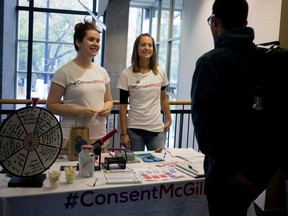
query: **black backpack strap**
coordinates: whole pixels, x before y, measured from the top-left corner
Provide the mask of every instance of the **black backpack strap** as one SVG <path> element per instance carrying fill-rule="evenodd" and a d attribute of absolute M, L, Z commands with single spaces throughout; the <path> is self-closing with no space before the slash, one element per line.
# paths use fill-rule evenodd
<path fill-rule="evenodd" d="M 258 47 L 269 47 L 267 51 L 268 52 L 271 50 L 280 46 L 280 41 L 272 41 L 270 42 L 263 43 L 257 44 L 255 45 Z"/>

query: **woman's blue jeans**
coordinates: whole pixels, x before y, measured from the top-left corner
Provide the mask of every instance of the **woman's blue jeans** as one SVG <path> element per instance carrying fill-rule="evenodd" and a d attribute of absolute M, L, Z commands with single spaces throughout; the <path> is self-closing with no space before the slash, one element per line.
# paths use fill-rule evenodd
<path fill-rule="evenodd" d="M 158 148 L 163 147 L 164 149 L 165 139 L 165 135 L 164 131 L 162 132 L 151 132 L 146 130 L 138 129 L 134 129 L 128 128 L 127 131 L 127 133 L 130 139 L 131 145 L 131 150 L 134 151 L 143 151 L 145 150 L 145 146 L 149 151 L 155 150 Z"/>

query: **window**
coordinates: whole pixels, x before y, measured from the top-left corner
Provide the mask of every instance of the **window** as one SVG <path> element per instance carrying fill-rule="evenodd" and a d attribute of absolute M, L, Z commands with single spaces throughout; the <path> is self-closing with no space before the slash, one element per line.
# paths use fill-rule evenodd
<path fill-rule="evenodd" d="M 17 8 L 19 12 L 18 20 L 17 55 L 17 99 L 29 99 L 33 97 L 38 97 L 41 99 L 46 99 L 49 91 L 50 82 L 53 75 L 58 68 L 72 60 L 76 56 L 76 52 L 73 43 L 74 25 L 79 22 L 83 22 L 85 16 L 89 15 L 85 9 L 78 1 L 62 0 L 49 0 L 35 1 L 19 0 L 19 5 Z M 89 0 L 85 0 L 85 5 L 91 10 L 96 14 L 97 1 Z M 103 44 L 100 51 L 93 61 L 101 65 L 101 52 L 103 49 Z"/>
<path fill-rule="evenodd" d="M 177 88 L 179 68 L 179 62 L 181 39 L 181 25 L 183 0 L 158 0 L 153 6 L 146 8 L 130 7 L 129 20 L 128 41 L 127 66 L 131 64 L 131 56 L 135 39 L 139 34 L 148 32 L 155 40 L 157 48 L 158 59 L 158 63 L 165 68 L 170 82 L 167 91 L 170 101 L 177 99 Z M 167 135 L 167 148 L 172 147 L 171 142 L 173 144 L 175 128 L 177 125 L 175 121 L 175 115 L 172 115 L 173 123 L 170 128 L 170 132 L 169 139 Z"/>
<path fill-rule="evenodd" d="M 179 68 L 179 62 L 181 39 L 181 32 L 182 10 L 183 0 L 159 0 L 152 6 L 147 8 L 131 7 L 129 15 L 128 46 L 127 61 L 127 66 L 130 65 L 131 57 L 133 46 L 134 41 L 139 34 L 147 32 L 155 39 L 157 48 L 158 59 L 158 63 L 166 69 L 167 73 L 170 83 L 168 90 L 169 100 L 177 100 L 177 88 Z"/>

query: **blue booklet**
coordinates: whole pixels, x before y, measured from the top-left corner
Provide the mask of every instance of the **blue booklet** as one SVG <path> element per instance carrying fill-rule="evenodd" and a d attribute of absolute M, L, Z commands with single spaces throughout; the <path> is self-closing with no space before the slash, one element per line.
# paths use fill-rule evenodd
<path fill-rule="evenodd" d="M 164 159 L 159 157 L 157 157 L 154 155 L 150 153 L 144 153 L 140 154 L 136 154 L 137 157 L 140 158 L 145 162 L 157 162 L 164 161 Z"/>

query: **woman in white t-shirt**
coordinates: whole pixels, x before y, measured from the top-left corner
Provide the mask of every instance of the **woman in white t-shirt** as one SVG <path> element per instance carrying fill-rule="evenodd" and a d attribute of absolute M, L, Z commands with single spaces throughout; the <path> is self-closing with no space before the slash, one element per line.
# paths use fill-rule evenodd
<path fill-rule="evenodd" d="M 146 33 L 138 36 L 135 41 L 131 61 L 132 65 L 123 71 L 118 81 L 117 86 L 120 90 L 120 107 L 119 111 L 121 131 L 121 145 L 134 151 L 141 151 L 145 150 L 145 146 L 149 150 L 154 150 L 158 148 L 165 148 L 165 134 L 168 130 L 172 122 L 171 117 L 169 104 L 166 93 L 166 87 L 169 83 L 165 69 L 159 66 L 156 59 L 156 47 L 153 37 Z M 161 113 L 161 108 L 165 117 L 164 123 Z"/>
<path fill-rule="evenodd" d="M 69 140 L 70 130 L 71 127 L 80 126 L 84 126 L 89 128 L 89 134 L 90 142 L 92 142 L 106 134 L 106 118 L 110 115 L 113 105 L 110 87 L 110 78 L 106 70 L 102 67 L 92 62 L 92 59 L 97 55 L 100 48 L 100 35 L 101 31 L 97 28 L 94 22 L 83 21 L 85 23 L 79 23 L 75 25 L 74 40 L 74 46 L 77 52 L 77 56 L 71 61 L 64 65 L 56 71 L 52 80 L 46 106 L 51 112 L 62 117 L 61 124 L 64 141 L 63 148 Z M 61 101 L 63 96 L 64 105 Z"/>

